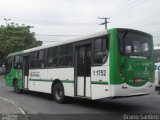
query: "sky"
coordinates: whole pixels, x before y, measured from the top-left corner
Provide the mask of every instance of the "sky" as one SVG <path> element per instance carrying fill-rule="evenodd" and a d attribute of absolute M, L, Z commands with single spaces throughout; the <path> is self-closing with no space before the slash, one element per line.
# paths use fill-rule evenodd
<path fill-rule="evenodd" d="M 113 28 L 117 27 L 124 28 L 130 28 L 144 31 L 153 34 L 155 43 L 160 41 L 160 0 L 0 0 L 0 25 L 6 25 L 4 18 L 9 19 L 8 23 L 14 22 L 19 24 L 19 25 L 23 24 L 32 26 L 31 31 L 35 33 L 37 40 L 43 41 L 43 45 L 51 44 L 81 36 L 86 35 L 105 30 L 104 25 L 99 25 L 105 21 L 102 19 L 98 19 L 98 17 L 104 17 L 111 18 L 108 21 L 108 28 Z"/>

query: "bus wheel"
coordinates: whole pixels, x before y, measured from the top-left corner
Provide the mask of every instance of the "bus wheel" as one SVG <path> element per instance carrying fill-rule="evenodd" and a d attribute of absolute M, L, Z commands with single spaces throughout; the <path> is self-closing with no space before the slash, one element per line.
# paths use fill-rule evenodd
<path fill-rule="evenodd" d="M 65 101 L 64 89 L 62 84 L 60 83 L 56 83 L 53 89 L 53 97 L 56 102 L 60 103 L 64 103 Z"/>
<path fill-rule="evenodd" d="M 14 88 L 14 92 L 18 94 L 22 92 L 21 91 L 18 87 L 18 82 L 19 81 L 15 80 L 13 86 Z"/>

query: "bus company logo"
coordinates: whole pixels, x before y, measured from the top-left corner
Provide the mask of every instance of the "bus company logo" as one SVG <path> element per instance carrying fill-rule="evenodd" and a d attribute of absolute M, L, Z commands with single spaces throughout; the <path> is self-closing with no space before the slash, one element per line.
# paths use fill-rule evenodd
<path fill-rule="evenodd" d="M 40 75 L 40 73 L 38 72 L 30 72 L 30 77 L 39 77 Z"/>
<path fill-rule="evenodd" d="M 160 72 L 160 65 L 155 65 L 155 70 L 159 70 Z"/>

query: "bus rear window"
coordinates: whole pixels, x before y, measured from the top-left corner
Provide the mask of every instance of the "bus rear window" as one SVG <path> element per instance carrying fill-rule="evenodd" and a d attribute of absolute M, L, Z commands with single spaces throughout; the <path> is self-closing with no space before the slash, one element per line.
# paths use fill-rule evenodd
<path fill-rule="evenodd" d="M 124 31 L 120 31 L 118 34 L 119 39 L 120 43 L 120 50 L 122 54 L 123 55 L 136 58 L 150 58 L 151 52 L 150 50 L 151 46 L 151 38 L 150 36 L 146 34 L 146 35 L 141 33 L 132 31 L 127 31 L 128 30 Z"/>

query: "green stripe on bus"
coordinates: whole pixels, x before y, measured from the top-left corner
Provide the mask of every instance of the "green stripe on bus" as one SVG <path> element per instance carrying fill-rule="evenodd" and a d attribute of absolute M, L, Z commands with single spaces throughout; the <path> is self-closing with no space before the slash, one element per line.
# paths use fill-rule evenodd
<path fill-rule="evenodd" d="M 70 80 L 60 80 L 64 83 L 74 83 L 74 81 Z"/>
<path fill-rule="evenodd" d="M 108 82 L 105 82 L 101 81 L 103 82 L 95 81 L 91 81 L 91 84 L 97 84 L 108 85 Z"/>
<path fill-rule="evenodd" d="M 45 79 L 28 79 L 31 81 L 36 81 L 49 82 L 53 82 L 53 80 Z M 101 81 L 103 82 L 95 81 L 91 81 L 91 84 L 97 84 L 108 85 L 108 82 L 105 82 Z M 61 82 L 66 83 L 74 83 L 74 81 L 72 80 L 61 80 Z"/>
<path fill-rule="evenodd" d="M 43 79 L 28 79 L 31 81 L 36 81 L 49 82 L 53 82 L 53 80 Z M 66 83 L 74 83 L 74 81 L 70 80 L 61 80 L 61 82 Z"/>
<path fill-rule="evenodd" d="M 41 79 L 28 79 L 31 81 L 38 81 L 49 82 L 53 82 L 53 80 Z"/>

